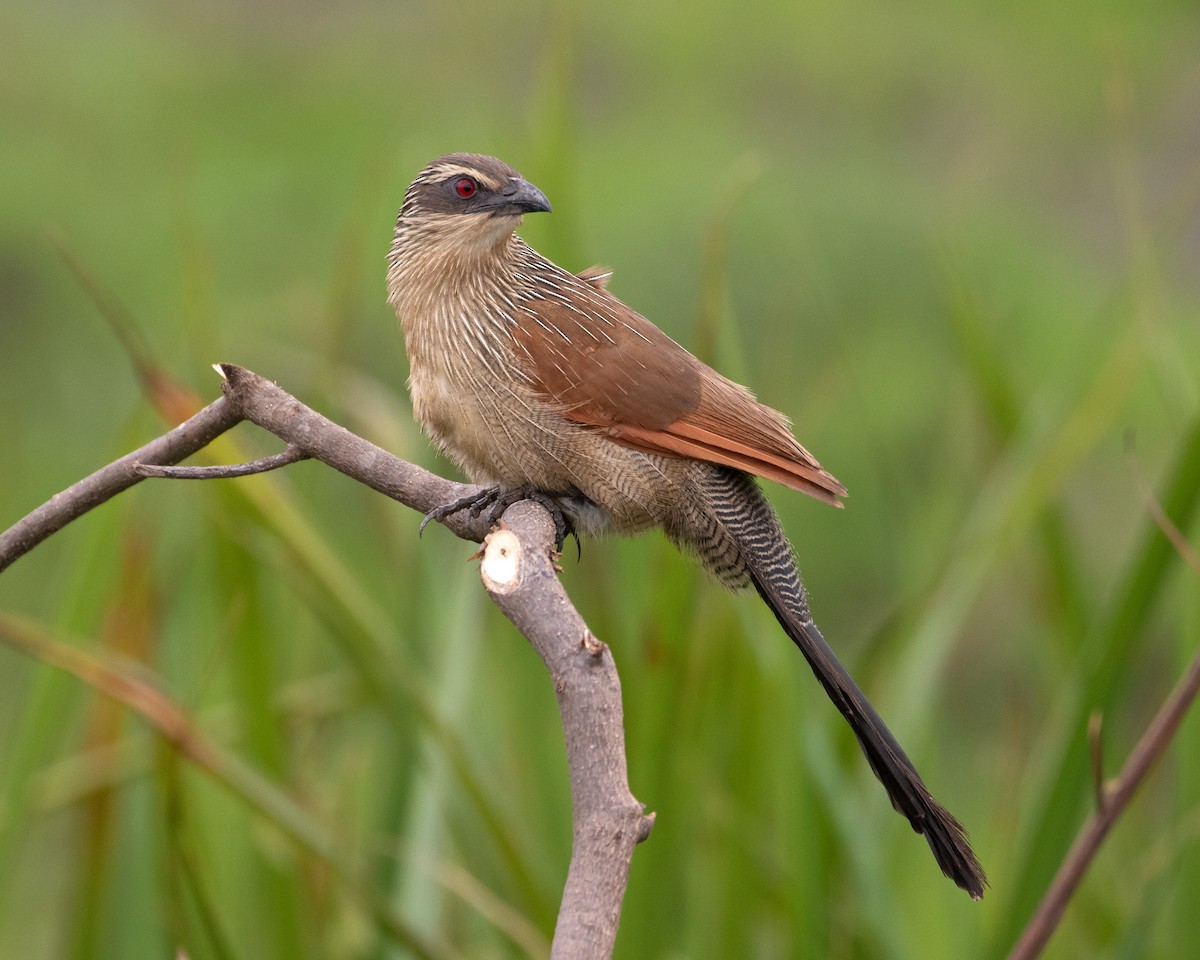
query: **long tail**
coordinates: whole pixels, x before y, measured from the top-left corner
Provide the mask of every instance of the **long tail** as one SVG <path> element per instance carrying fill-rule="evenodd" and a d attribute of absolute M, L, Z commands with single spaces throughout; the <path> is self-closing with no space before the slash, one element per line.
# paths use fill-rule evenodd
<path fill-rule="evenodd" d="M 698 553 L 704 565 L 732 587 L 752 584 L 809 664 L 827 694 L 851 726 L 874 773 L 886 788 L 894 808 L 906 817 L 916 832 L 925 836 L 941 870 L 974 899 L 981 899 L 987 880 L 958 821 L 934 799 L 898 742 L 829 646 L 811 618 L 805 592 L 791 547 L 775 514 L 752 477 L 739 471 L 706 466 L 696 481 L 706 508 L 691 515 L 687 531 L 671 532 Z"/>

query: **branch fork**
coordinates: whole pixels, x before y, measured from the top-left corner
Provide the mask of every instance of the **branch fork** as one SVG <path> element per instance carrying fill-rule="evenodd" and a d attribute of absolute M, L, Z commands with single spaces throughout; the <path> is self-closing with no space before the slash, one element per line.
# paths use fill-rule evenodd
<path fill-rule="evenodd" d="M 555 524 L 544 506 L 525 500 L 508 507 L 494 530 L 489 519 L 460 510 L 439 520 L 461 539 L 483 543 L 481 577 L 490 597 L 538 651 L 552 676 L 563 725 L 573 800 L 574 847 L 551 953 L 552 960 L 587 960 L 611 957 L 634 846 L 648 836 L 653 820 L 633 797 L 628 786 L 620 686 L 611 651 L 591 634 L 555 576 Z M 165 434 L 62 491 L 0 535 L 0 571 L 76 518 L 146 478 L 209 479 L 243 477 L 313 458 L 423 514 L 485 488 L 452 482 L 400 459 L 324 417 L 261 376 L 233 364 L 217 364 L 224 395 Z M 182 467 L 178 464 L 242 421 L 251 421 L 287 444 L 283 452 L 244 464 L 210 467 Z"/>

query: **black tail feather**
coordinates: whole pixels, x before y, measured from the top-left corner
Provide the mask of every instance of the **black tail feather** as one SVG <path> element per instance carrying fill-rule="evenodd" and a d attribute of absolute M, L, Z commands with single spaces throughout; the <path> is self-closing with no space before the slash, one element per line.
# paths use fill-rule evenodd
<path fill-rule="evenodd" d="M 702 543 L 697 547 L 706 565 L 719 558 L 725 572 L 717 571 L 728 583 L 732 548 L 735 544 L 744 573 L 803 655 L 826 692 L 852 728 L 871 767 L 887 791 L 894 808 L 907 818 L 915 831 L 925 836 L 941 870 L 974 899 L 981 899 L 987 880 L 960 823 L 932 797 L 909 758 L 823 637 L 811 618 L 805 592 L 790 546 L 773 511 L 751 477 L 737 471 L 716 468 L 706 482 L 708 505 L 732 542 L 720 542 L 726 538 L 710 536 L 711 551 Z"/>
<path fill-rule="evenodd" d="M 778 604 L 769 582 L 762 582 L 753 570 L 751 576 L 757 590 L 807 660 L 818 680 L 851 727 L 872 769 L 887 791 L 894 808 L 907 818 L 915 831 L 924 835 L 942 871 L 974 899 L 982 898 L 987 879 L 974 854 L 961 823 L 932 797 L 913 765 L 886 725 L 832 651 L 812 620 L 802 622 Z"/>

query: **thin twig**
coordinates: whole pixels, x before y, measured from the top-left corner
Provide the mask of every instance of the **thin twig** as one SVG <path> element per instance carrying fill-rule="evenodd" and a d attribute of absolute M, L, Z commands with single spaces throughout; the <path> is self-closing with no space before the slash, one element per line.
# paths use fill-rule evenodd
<path fill-rule="evenodd" d="M 1200 690 L 1200 654 L 1197 654 L 1185 675 L 1160 709 L 1132 752 L 1122 772 L 1105 793 L 1106 801 L 1081 831 L 1029 923 L 1008 956 L 1008 960 L 1031 960 L 1039 955 L 1061 920 L 1070 899 L 1110 829 L 1123 812 L 1136 791 L 1170 743 L 1184 715 Z"/>
<path fill-rule="evenodd" d="M 1031 960 L 1039 956 L 1060 922 L 1069 901 L 1106 836 L 1151 770 L 1169 746 L 1184 716 L 1200 691 L 1200 653 L 1196 654 L 1186 672 L 1157 713 L 1135 746 L 1119 776 L 1110 784 L 1102 785 L 1096 812 L 1080 832 L 1029 922 L 1008 956 L 1008 960 Z M 1165 513 L 1141 477 L 1130 450 L 1130 461 L 1140 492 L 1157 524 L 1183 558 L 1200 574 L 1200 564 L 1194 563 L 1195 553 L 1181 533 Z"/>
<path fill-rule="evenodd" d="M 240 464 L 187 467 L 171 465 L 135 464 L 134 470 L 143 477 L 156 478 L 199 480 L 238 478 L 267 472 L 311 458 L 309 454 L 295 446 L 289 446 L 280 453 Z"/>
<path fill-rule="evenodd" d="M 1178 553 L 1197 575 L 1200 575 L 1200 556 L 1172 520 L 1168 517 L 1147 483 L 1138 463 L 1130 440 L 1127 452 L 1127 459 L 1131 473 L 1141 499 L 1157 525 Z"/>

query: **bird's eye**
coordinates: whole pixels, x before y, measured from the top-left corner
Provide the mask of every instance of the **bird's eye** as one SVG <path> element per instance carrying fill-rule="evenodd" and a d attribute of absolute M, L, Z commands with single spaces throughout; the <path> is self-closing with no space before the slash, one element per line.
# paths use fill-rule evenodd
<path fill-rule="evenodd" d="M 476 193 L 478 186 L 475 180 L 464 175 L 455 182 L 455 190 L 459 197 L 466 199 L 471 197 Z"/>

